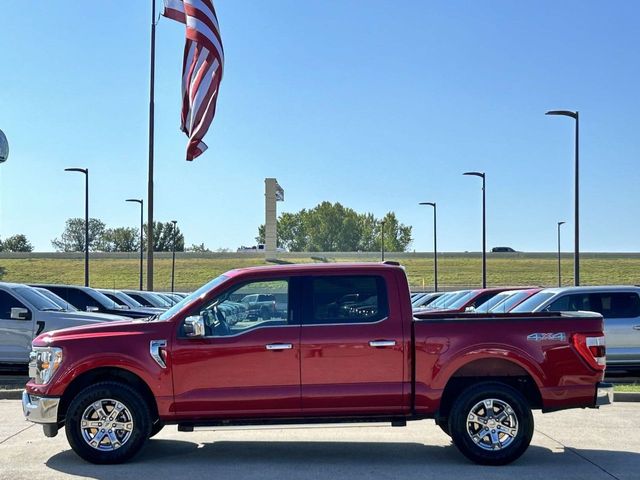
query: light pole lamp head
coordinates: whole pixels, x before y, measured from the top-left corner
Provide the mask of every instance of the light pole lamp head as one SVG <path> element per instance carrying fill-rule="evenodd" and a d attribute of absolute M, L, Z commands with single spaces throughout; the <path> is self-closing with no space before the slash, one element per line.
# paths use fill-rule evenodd
<path fill-rule="evenodd" d="M 558 110 L 552 110 L 546 112 L 545 115 L 549 115 L 566 116 L 576 119 L 577 119 L 578 115 L 578 111 Z"/>
<path fill-rule="evenodd" d="M 434 202 L 420 202 L 419 205 L 426 205 L 431 206 L 435 208 L 436 208 L 436 203 Z"/>
<path fill-rule="evenodd" d="M 64 170 L 68 172 L 78 172 L 82 173 L 86 175 L 88 174 L 88 168 L 80 168 L 75 167 L 71 168 L 65 168 Z"/>
<path fill-rule="evenodd" d="M 558 227 L 559 227 L 567 222 L 563 221 L 559 221 L 558 223 L 557 221 Z"/>
<path fill-rule="evenodd" d="M 143 203 L 143 199 L 126 199 L 126 202 L 132 202 L 139 203 L 141 206 Z"/>
<path fill-rule="evenodd" d="M 463 173 L 463 175 L 472 176 L 476 176 L 484 179 L 485 178 L 485 174 L 484 172 L 480 172 L 470 171 L 472 172 L 467 172 Z"/>

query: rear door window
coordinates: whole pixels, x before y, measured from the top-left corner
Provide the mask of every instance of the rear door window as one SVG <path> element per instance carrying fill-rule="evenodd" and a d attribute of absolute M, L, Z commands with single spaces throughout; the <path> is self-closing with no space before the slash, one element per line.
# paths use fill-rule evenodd
<path fill-rule="evenodd" d="M 592 294 L 593 299 L 593 303 L 600 303 L 600 312 L 606 318 L 631 318 L 640 316 L 640 298 L 636 292 L 612 292 L 610 293 Z"/>
<path fill-rule="evenodd" d="M 387 317 L 389 313 L 385 282 L 381 276 L 323 276 L 311 278 L 309 283 L 311 310 L 304 318 L 304 324 L 335 324 L 370 323 L 379 321 Z"/>

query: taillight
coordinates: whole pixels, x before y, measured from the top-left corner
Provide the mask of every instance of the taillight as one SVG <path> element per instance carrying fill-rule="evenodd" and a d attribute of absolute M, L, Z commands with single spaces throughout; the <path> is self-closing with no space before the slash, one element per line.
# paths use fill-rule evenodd
<path fill-rule="evenodd" d="M 573 343 L 576 349 L 592 368 L 599 370 L 604 370 L 606 365 L 606 344 L 604 335 L 584 334 L 573 334 Z"/>

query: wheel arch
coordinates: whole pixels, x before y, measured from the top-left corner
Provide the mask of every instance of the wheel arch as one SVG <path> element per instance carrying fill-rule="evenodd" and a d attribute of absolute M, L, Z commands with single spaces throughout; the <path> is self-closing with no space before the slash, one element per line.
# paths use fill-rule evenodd
<path fill-rule="evenodd" d="M 510 359 L 489 357 L 470 361 L 460 366 L 448 379 L 444 388 L 436 417 L 443 418 L 447 417 L 455 400 L 461 392 L 474 385 L 489 382 L 505 384 L 520 392 L 529 403 L 531 409 L 538 409 L 543 407 L 541 392 L 535 378 L 526 367 Z"/>
<path fill-rule="evenodd" d="M 77 394 L 89 385 L 105 381 L 113 381 L 122 383 L 132 388 L 141 394 L 150 409 L 151 416 L 154 421 L 159 417 L 158 408 L 155 397 L 146 382 L 136 374 L 128 370 L 118 367 L 98 367 L 84 372 L 73 380 L 67 387 L 62 395 L 58 413 L 59 422 L 63 423 L 70 403 Z"/>

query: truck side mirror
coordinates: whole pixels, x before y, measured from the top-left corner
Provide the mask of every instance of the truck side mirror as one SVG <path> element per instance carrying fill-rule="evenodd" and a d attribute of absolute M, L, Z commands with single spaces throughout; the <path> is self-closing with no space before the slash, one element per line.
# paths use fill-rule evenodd
<path fill-rule="evenodd" d="M 31 316 L 29 310 L 25 308 L 17 307 L 12 307 L 10 313 L 10 318 L 14 320 L 30 320 Z"/>
<path fill-rule="evenodd" d="M 205 336 L 205 332 L 204 319 L 201 315 L 194 315 L 186 318 L 184 322 L 184 332 L 187 337 L 196 338 L 201 338 Z"/>

